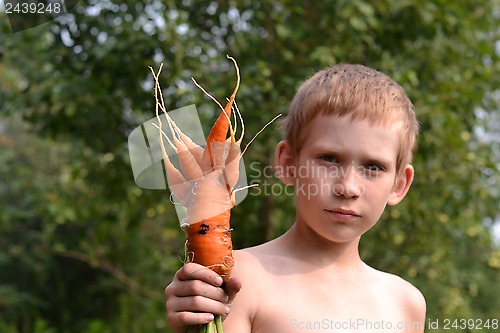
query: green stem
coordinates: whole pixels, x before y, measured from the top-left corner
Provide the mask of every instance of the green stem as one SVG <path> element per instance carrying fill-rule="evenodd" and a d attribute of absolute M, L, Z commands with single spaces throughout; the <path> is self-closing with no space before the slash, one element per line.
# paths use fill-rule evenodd
<path fill-rule="evenodd" d="M 207 333 L 214 333 L 215 323 L 216 322 L 212 320 L 212 321 L 207 324 L 206 325 L 207 329 Z"/>
<path fill-rule="evenodd" d="M 222 319 L 221 315 L 215 315 L 215 319 L 210 322 L 206 324 L 203 324 L 194 326 L 190 326 L 187 328 L 185 333 L 224 333 L 223 330 L 222 323 Z"/>
<path fill-rule="evenodd" d="M 222 319 L 221 315 L 215 315 L 215 321 L 216 329 L 217 333 L 223 333 L 222 320 Z"/>

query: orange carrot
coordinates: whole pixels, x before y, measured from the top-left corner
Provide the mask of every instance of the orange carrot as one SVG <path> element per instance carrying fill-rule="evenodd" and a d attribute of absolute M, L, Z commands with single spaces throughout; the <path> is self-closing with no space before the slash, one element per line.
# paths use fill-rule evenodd
<path fill-rule="evenodd" d="M 230 221 L 230 210 L 235 204 L 234 188 L 239 177 L 239 165 L 242 153 L 240 147 L 242 136 L 237 141 L 231 121 L 231 115 L 235 98 L 240 84 L 239 69 L 235 60 L 228 56 L 234 63 L 237 75 L 236 86 L 225 107 L 196 83 L 203 91 L 219 105 L 222 111 L 212 128 L 206 140 L 206 147 L 201 147 L 190 139 L 175 123 L 166 112 L 158 79 L 161 70 L 156 74 L 151 68 L 155 81 L 156 114 L 159 124 L 158 126 L 164 164 L 172 193 L 186 209 L 186 218 L 180 223 L 187 236 L 186 249 L 187 261 L 198 263 L 210 268 L 221 276 L 225 282 L 229 279 L 234 263 Z M 165 150 L 164 137 L 176 154 L 179 164 L 179 170 L 172 164 Z M 205 331 L 217 328 L 217 332 L 222 333 L 221 316 L 215 316 L 215 321 L 203 328 Z M 170 140 L 162 130 L 160 112 L 166 116 L 172 138 Z M 241 116 L 236 108 L 243 131 L 244 127 Z"/>
<path fill-rule="evenodd" d="M 235 88 L 229 99 L 229 100 L 222 112 L 214 124 L 207 138 L 207 145 L 206 152 L 209 156 L 212 166 L 214 166 L 214 157 L 212 151 L 213 147 L 213 143 L 221 142 L 225 142 L 226 140 L 227 133 L 230 128 L 230 118 L 232 109 L 236 94 L 239 88 L 240 83 L 240 79 L 239 70 L 236 62 L 234 58 L 228 56 L 228 58 L 232 60 L 235 66 L 237 75 L 237 80 Z M 234 133 L 230 133 L 231 142 L 234 142 Z"/>
<path fill-rule="evenodd" d="M 239 74 L 235 59 L 229 58 L 234 61 L 238 76 L 237 84 L 226 106 L 216 121 L 209 134 L 205 151 L 210 160 L 210 170 L 205 170 L 205 175 L 202 181 L 195 183 L 192 189 L 193 196 L 197 198 L 187 210 L 187 251 L 190 261 L 209 267 L 217 273 L 226 281 L 230 276 L 234 263 L 230 223 L 230 210 L 234 205 L 233 188 L 239 176 L 239 160 L 241 156 L 241 149 L 234 137 L 234 133 L 230 131 L 230 140 L 226 141 L 227 134 L 230 129 L 230 116 L 233 104 L 239 85 Z M 214 209 L 215 216 L 206 213 Z M 228 160 L 230 150 L 234 156 Z M 225 168 L 229 162 L 232 168 Z M 232 167 L 236 163 L 238 167 Z M 227 179 L 231 179 L 230 184 Z"/>

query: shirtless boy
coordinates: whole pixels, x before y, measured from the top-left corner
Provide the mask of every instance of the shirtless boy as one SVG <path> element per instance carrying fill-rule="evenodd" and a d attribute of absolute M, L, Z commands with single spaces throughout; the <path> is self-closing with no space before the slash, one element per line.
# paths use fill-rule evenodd
<path fill-rule="evenodd" d="M 317 73 L 302 85 L 295 96 L 284 124 L 285 140 L 278 144 L 276 152 L 276 175 L 284 184 L 295 186 L 296 221 L 287 232 L 276 239 L 255 247 L 235 251 L 236 264 L 231 279 L 221 288 L 222 279 L 212 271 L 196 264 L 187 264 L 178 271 L 165 291 L 167 312 L 170 325 L 176 332 L 184 332 L 186 326 L 210 322 L 213 313 L 225 315 L 224 328 L 227 333 L 340 332 L 423 332 L 426 306 L 423 296 L 414 286 L 397 276 L 371 268 L 361 260 L 358 248 L 361 236 L 377 223 L 386 206 L 398 204 L 405 197 L 413 180 L 414 170 L 410 164 L 418 130 L 418 124 L 410 101 L 401 87 L 384 74 L 360 65 L 337 65 Z"/>

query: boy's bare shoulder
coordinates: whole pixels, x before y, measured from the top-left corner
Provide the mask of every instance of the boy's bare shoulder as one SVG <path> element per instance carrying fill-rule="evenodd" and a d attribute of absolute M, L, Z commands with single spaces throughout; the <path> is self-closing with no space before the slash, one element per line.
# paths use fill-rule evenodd
<path fill-rule="evenodd" d="M 272 273 L 276 273 L 276 268 L 282 273 L 278 268 L 284 266 L 284 263 L 290 263 L 288 262 L 294 258 L 283 248 L 282 244 L 278 238 L 259 245 L 235 251 L 235 261 L 237 266 L 242 269 L 250 269 L 251 271 L 262 270 Z"/>
<path fill-rule="evenodd" d="M 254 271 L 260 267 L 260 262 L 258 258 L 251 250 L 251 248 L 247 248 L 249 249 L 238 250 L 234 252 L 235 262 L 235 273 L 245 274 L 246 275 L 250 269 Z"/>
<path fill-rule="evenodd" d="M 371 268 L 373 276 L 374 276 L 376 281 L 374 285 L 380 292 L 392 298 L 394 302 L 398 303 L 402 310 L 412 319 L 424 320 L 426 309 L 426 301 L 421 291 L 409 282 L 398 276 L 390 273 L 384 272 Z M 379 296 L 384 297 L 384 295 Z"/>
<path fill-rule="evenodd" d="M 272 246 L 273 241 L 256 246 L 247 248 L 240 250 L 235 251 L 234 253 L 236 265 L 238 270 L 248 271 L 249 270 L 255 272 L 255 270 L 263 269 L 262 265 L 262 261 L 270 258 L 267 257 L 272 257 Z"/>

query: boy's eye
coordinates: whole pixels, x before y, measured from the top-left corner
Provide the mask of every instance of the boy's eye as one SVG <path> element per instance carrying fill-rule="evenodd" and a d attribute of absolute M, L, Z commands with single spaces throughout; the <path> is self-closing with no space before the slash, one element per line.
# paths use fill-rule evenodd
<path fill-rule="evenodd" d="M 324 161 L 329 163 L 336 162 L 338 161 L 336 156 L 331 154 L 323 154 L 325 155 L 321 155 L 319 158 Z"/>
<path fill-rule="evenodd" d="M 365 165 L 365 169 L 369 172 L 377 172 L 384 171 L 384 167 L 378 164 L 372 163 L 370 163 Z"/>

